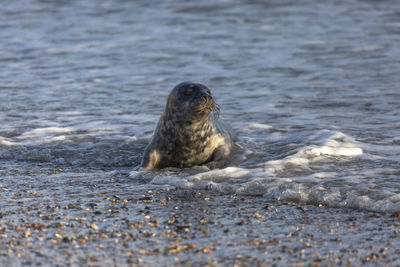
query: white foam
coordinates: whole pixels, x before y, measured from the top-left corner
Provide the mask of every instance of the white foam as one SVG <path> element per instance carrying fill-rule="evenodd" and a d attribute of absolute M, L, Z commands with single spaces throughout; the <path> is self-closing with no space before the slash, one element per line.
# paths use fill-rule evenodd
<path fill-rule="evenodd" d="M 389 200 L 394 203 L 399 202 L 400 202 L 400 193 L 398 194 L 396 194 L 390 197 Z"/>
<path fill-rule="evenodd" d="M 256 132 L 264 131 L 268 131 L 274 128 L 270 125 L 258 123 L 249 123 L 235 122 L 231 124 L 233 125 L 232 126 L 235 130 L 236 131 L 244 134 L 248 134 Z"/>
<path fill-rule="evenodd" d="M 197 182 L 209 180 L 210 181 L 218 181 L 231 180 L 237 178 L 242 178 L 248 174 L 249 174 L 249 170 L 244 169 L 235 167 L 227 167 L 229 168 L 211 170 L 211 171 L 200 173 L 190 176 L 187 179 L 192 182 Z"/>
<path fill-rule="evenodd" d="M 72 129 L 68 127 L 62 128 L 64 127 L 46 127 L 44 128 L 39 128 L 24 132 L 24 133 L 17 138 L 18 139 L 25 139 L 41 137 L 45 137 L 51 135 L 63 133 L 69 133 L 73 130 Z"/>
<path fill-rule="evenodd" d="M 337 176 L 339 174 L 336 172 L 317 172 L 319 173 L 315 173 L 310 176 L 312 177 L 316 177 L 314 178 L 322 179 L 326 178 L 333 177 Z"/>
<path fill-rule="evenodd" d="M 263 168 L 262 172 L 265 174 L 275 174 L 282 171 L 287 170 L 293 169 L 299 167 L 305 169 L 307 169 L 310 161 L 308 159 L 300 157 L 294 156 L 289 156 L 284 159 L 280 160 L 275 160 L 266 162 L 257 166 L 262 166 Z"/>
<path fill-rule="evenodd" d="M 11 147 L 17 145 L 15 142 L 9 141 L 9 139 L 4 137 L 1 137 L 0 135 L 0 145 L 6 147 Z"/>
<path fill-rule="evenodd" d="M 343 163 L 350 161 L 354 158 L 363 155 L 362 144 L 356 141 L 351 137 L 340 132 L 323 130 L 294 136 L 289 135 L 280 137 L 279 143 L 292 142 L 303 142 L 294 147 L 294 152 L 280 159 L 270 160 L 252 166 L 241 166 L 210 170 L 203 168 L 182 171 L 157 173 L 151 180 L 152 184 L 206 189 L 231 194 L 258 195 L 268 199 L 334 207 L 342 207 L 383 212 L 400 212 L 400 195 L 391 187 L 390 176 L 385 180 L 378 178 L 382 172 L 397 173 L 393 168 L 392 172 L 386 168 L 371 170 L 366 169 L 362 172 L 341 167 Z M 380 181 L 385 183 L 379 185 Z"/>
<path fill-rule="evenodd" d="M 310 150 L 305 152 L 308 152 L 316 156 L 324 155 L 339 156 L 345 156 L 349 157 L 354 156 L 358 156 L 363 154 L 363 152 L 361 148 L 354 148 L 340 147 L 325 146 L 321 147 L 313 148 Z"/>
<path fill-rule="evenodd" d="M 166 184 L 179 187 L 186 188 L 191 188 L 195 185 L 194 184 L 186 179 L 184 179 L 181 177 L 172 173 L 161 173 L 156 175 L 155 175 L 153 179 L 151 180 L 151 184 L 158 185 L 164 185 Z"/>
<path fill-rule="evenodd" d="M 266 171 L 273 172 L 277 172 L 298 167 L 305 169 L 309 168 L 310 163 L 313 163 L 326 160 L 325 156 L 344 157 L 353 157 L 362 155 L 363 151 L 357 144 L 354 139 L 339 132 L 333 132 L 322 130 L 304 137 L 305 141 L 312 144 L 297 149 L 297 152 L 282 159 L 269 161 L 256 165 L 260 167 L 264 167 Z"/>

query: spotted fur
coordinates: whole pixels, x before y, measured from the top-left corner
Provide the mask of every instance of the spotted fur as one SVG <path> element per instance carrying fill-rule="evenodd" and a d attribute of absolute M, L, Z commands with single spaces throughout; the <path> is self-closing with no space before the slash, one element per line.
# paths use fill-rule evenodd
<path fill-rule="evenodd" d="M 161 116 L 157 126 L 152 140 L 145 150 L 142 161 L 141 167 L 148 170 L 159 169 L 170 167 L 184 168 L 207 163 L 213 161 L 220 161 L 226 158 L 230 154 L 235 138 L 230 128 L 219 119 L 219 109 L 212 97 L 210 90 L 202 84 L 184 82 L 174 87 L 168 97 L 166 109 Z"/>

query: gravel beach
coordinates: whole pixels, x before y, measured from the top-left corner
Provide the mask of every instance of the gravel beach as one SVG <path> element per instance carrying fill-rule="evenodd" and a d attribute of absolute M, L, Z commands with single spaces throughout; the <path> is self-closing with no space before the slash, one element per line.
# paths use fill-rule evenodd
<path fill-rule="evenodd" d="M 155 186 L 139 185 L 123 175 L 111 172 L 108 180 L 87 180 L 85 176 L 70 177 L 68 182 L 61 169 L 47 175 L 53 183 L 34 174 L 27 184 L 16 184 L 7 179 L 1 184 L 0 206 L 0 260 L 3 266 L 55 266 L 59 265 L 80 266 L 289 266 L 398 266 L 400 262 L 400 220 L 396 214 L 392 215 L 279 202 L 267 202 L 262 197 L 252 196 L 225 195 L 205 190 L 191 190 L 175 188 L 162 189 Z M 83 191 L 76 192 L 77 183 Z M 50 196 L 44 192 L 54 192 Z M 60 196 L 59 191 L 67 192 Z"/>

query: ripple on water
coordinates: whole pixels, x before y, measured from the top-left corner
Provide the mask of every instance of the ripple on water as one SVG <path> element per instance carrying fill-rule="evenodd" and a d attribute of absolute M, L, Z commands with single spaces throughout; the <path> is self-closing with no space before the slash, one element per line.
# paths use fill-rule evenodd
<path fill-rule="evenodd" d="M 25 0 L 4 5 L 0 15 L 0 100 L 0 166 L 6 170 L 16 169 L 26 179 L 35 167 L 63 169 L 67 180 L 84 169 L 89 173 L 95 172 L 100 181 L 104 171 L 127 169 L 132 170 L 140 163 L 141 155 L 163 110 L 169 90 L 177 83 L 186 80 L 199 81 L 209 86 L 221 108 L 221 117 L 233 125 L 245 150 L 241 163 L 221 170 L 209 170 L 202 167 L 180 171 L 169 170 L 153 173 L 132 171 L 129 182 L 169 187 L 174 186 L 214 190 L 230 194 L 258 195 L 265 198 L 336 207 L 344 207 L 387 212 L 398 211 L 400 152 L 398 136 L 400 98 L 397 90 L 400 78 L 396 71 L 400 67 L 398 45 L 399 5 L 392 1 L 379 2 L 359 1 L 309 3 L 305 1 L 271 1 L 267 2 L 205 1 L 195 5 L 181 1 L 139 3 L 128 1 L 113 3 L 90 1 L 69 3 Z"/>

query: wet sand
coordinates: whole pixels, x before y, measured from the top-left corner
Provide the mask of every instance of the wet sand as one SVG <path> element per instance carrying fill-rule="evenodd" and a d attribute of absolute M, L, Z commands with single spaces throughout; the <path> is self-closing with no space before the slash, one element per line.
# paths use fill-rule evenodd
<path fill-rule="evenodd" d="M 394 215 L 267 201 L 261 197 L 222 195 L 214 192 L 173 188 L 163 189 L 147 184 L 146 188 L 116 174 L 111 175 L 109 180 L 86 181 L 84 176 L 71 178 L 68 183 L 61 172 L 56 171 L 42 179 L 32 174 L 32 178 L 25 183 L 15 184 L 5 178 L 1 186 L 0 203 L 0 260 L 3 266 L 51 265 L 90 266 L 299 266 L 366 266 L 395 266 L 400 264 L 400 219 Z M 78 183 L 82 191 L 76 191 Z"/>

